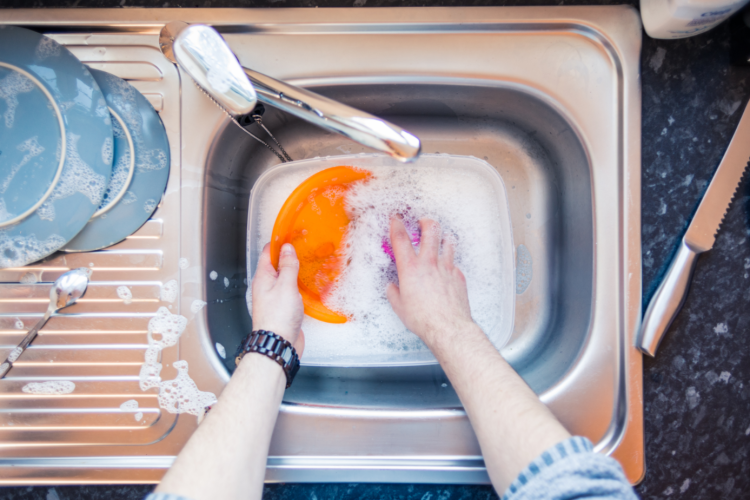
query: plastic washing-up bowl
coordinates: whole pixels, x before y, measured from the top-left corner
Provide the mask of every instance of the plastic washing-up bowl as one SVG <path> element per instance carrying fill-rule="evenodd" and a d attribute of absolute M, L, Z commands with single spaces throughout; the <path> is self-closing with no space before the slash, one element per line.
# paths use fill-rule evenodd
<path fill-rule="evenodd" d="M 486 254 L 494 261 L 486 264 L 501 278 L 491 287 L 493 310 L 478 321 L 489 338 L 499 350 L 511 337 L 514 322 L 515 290 L 514 250 L 509 209 L 504 183 L 498 171 L 486 162 L 472 157 L 448 155 L 423 155 L 415 162 L 404 165 L 384 155 L 362 154 L 309 159 L 276 165 L 262 174 L 253 187 L 249 202 L 247 251 L 248 281 L 252 278 L 263 246 L 270 241 L 277 218 L 288 225 L 287 233 L 294 233 L 294 218 L 287 213 L 300 207 L 299 203 L 286 203 L 288 199 L 308 199 L 312 181 L 323 175 L 331 183 L 325 170 L 343 166 L 372 171 L 374 178 L 390 169 L 407 169 L 416 174 L 427 168 L 430 179 L 442 179 L 445 188 L 456 195 L 440 209 L 450 211 L 470 207 L 475 193 L 467 189 L 478 186 L 485 201 L 486 213 L 469 213 L 470 219 L 479 224 L 478 239 L 482 239 L 482 227 L 491 228 L 493 237 L 491 252 Z M 310 311 L 306 300 L 306 316 L 302 327 L 306 335 L 306 348 L 301 364 L 323 366 L 364 366 L 432 364 L 437 362 L 428 349 L 409 332 L 414 338 L 374 344 L 372 327 L 366 335 L 356 330 L 356 320 L 342 324 L 345 318 L 335 321 L 336 312 L 330 311 L 334 316 L 319 315 Z M 378 241 L 378 251 L 389 258 L 390 243 L 385 239 Z M 471 275 L 466 275 L 473 312 L 472 291 L 475 287 Z M 474 281 L 483 279 L 481 268 L 474 263 Z M 419 243 L 418 229 L 413 228 L 412 240 L 415 245 Z M 279 240 L 271 247 L 276 254 L 284 241 Z M 304 299 L 308 291 L 302 283 L 300 289 Z M 471 244 L 466 241 L 458 241 L 457 246 Z M 252 299 L 248 291 L 248 308 Z M 461 182 L 471 178 L 471 183 Z"/>

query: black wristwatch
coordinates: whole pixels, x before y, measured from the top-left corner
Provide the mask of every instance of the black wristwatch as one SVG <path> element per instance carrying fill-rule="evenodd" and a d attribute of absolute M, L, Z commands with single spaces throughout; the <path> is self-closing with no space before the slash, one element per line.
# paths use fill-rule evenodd
<path fill-rule="evenodd" d="M 285 374 L 287 382 L 286 388 L 290 387 L 295 376 L 299 369 L 300 365 L 299 358 L 292 344 L 280 336 L 272 332 L 263 330 L 256 330 L 246 336 L 239 346 L 236 357 L 236 364 L 238 365 L 245 354 L 252 352 L 265 355 L 278 363 L 282 368 Z"/>

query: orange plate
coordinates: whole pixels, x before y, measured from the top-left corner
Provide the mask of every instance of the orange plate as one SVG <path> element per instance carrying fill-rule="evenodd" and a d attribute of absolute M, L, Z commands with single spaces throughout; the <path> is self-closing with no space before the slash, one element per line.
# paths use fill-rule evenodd
<path fill-rule="evenodd" d="M 301 183 L 288 198 L 279 212 L 273 228 L 270 252 L 273 265 L 277 270 L 281 245 L 289 242 L 295 247 L 300 263 L 298 287 L 303 299 L 305 313 L 313 318 L 330 323 L 346 323 L 347 317 L 327 308 L 321 300 L 338 278 L 341 268 L 340 256 L 338 251 L 350 221 L 344 209 L 344 195 L 353 182 L 365 180 L 372 175 L 369 171 L 347 166 L 337 166 L 318 172 Z"/>

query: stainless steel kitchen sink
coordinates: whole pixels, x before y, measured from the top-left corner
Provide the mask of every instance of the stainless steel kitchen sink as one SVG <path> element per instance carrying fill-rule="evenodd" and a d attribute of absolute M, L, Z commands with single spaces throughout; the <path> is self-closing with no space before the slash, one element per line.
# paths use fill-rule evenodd
<path fill-rule="evenodd" d="M 590 437 L 598 451 L 618 457 L 633 483 L 644 475 L 642 416 L 641 357 L 632 344 L 640 319 L 640 25 L 636 11 L 626 7 L 209 10 L 15 11 L 3 22 L 36 26 L 93 58 L 98 53 L 110 72 L 127 68 L 129 50 L 157 47 L 157 32 L 164 22 L 175 19 L 212 24 L 218 28 L 246 66 L 305 87 L 394 122 L 420 137 L 424 151 L 476 156 L 492 164 L 503 177 L 508 193 L 519 274 L 513 337 L 502 353 L 572 432 Z M 270 450 L 268 481 L 489 482 L 476 440 L 458 398 L 438 365 L 402 367 L 303 367 L 285 399 Z M 180 295 L 175 307 L 190 320 L 173 358 L 185 359 L 200 389 L 219 393 L 233 368 L 232 353 L 253 324 L 244 301 L 247 285 L 245 253 L 248 199 L 256 179 L 279 160 L 238 128 L 183 75 L 167 65 L 161 73 L 175 72 L 180 80 L 165 93 L 179 92 L 180 106 L 161 118 L 179 120 L 179 129 L 168 130 L 175 153 L 168 192 L 154 218 L 170 228 L 170 237 L 155 240 L 162 262 L 152 280 L 179 279 Z M 0 427 L 0 483 L 134 482 L 157 481 L 196 424 L 193 416 L 174 417 L 155 406 L 150 424 L 128 433 L 99 406 L 89 423 L 90 431 L 105 438 L 106 445 L 64 430 L 63 420 L 77 403 L 60 399 L 41 401 L 16 398 L 17 385 L 0 383 L 0 398 L 28 410 L 47 407 L 47 430 L 16 431 L 25 421 L 17 416 L 13 431 Z M 264 121 L 294 159 L 367 151 L 357 144 L 267 107 Z M 137 385 L 138 355 L 146 346 L 136 344 L 105 350 L 112 362 L 126 358 L 133 368 L 119 367 L 120 393 L 134 392 L 127 383 Z M 0 296 L 20 301 L 30 292 L 16 283 L 25 270 L 0 271 Z M 83 303 L 81 313 L 109 318 L 108 328 L 133 319 L 119 309 Z M 18 313 L 0 304 L 0 337 L 9 349 L 18 334 L 5 327 Z M 91 390 L 115 409 L 121 402 L 105 383 Z M 118 278 L 102 272 L 101 291 L 117 288 Z M 142 305 L 144 322 L 163 303 Z M 206 300 L 207 306 L 195 314 L 190 308 L 195 300 Z M 94 361 L 71 353 L 72 365 Z M 225 346 L 227 359 L 217 356 L 215 343 Z M 180 257 L 191 263 L 185 270 L 175 265 Z M 107 377 L 106 369 L 89 376 Z M 44 296 L 42 284 L 32 294 Z"/>

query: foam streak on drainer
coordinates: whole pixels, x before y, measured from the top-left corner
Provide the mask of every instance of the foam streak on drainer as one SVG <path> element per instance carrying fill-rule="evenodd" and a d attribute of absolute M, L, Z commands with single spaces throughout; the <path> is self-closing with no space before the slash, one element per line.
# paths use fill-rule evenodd
<path fill-rule="evenodd" d="M 160 307 L 155 317 L 150 320 L 148 326 L 148 347 L 145 354 L 145 361 L 141 368 L 140 375 L 140 388 L 144 391 L 153 388 L 159 388 L 158 400 L 160 407 L 171 413 L 190 413 L 199 417 L 203 415 L 206 407 L 216 403 L 216 397 L 213 393 L 200 391 L 195 383 L 188 374 L 188 362 L 180 360 L 172 364 L 179 373 L 175 379 L 162 382 L 161 375 L 162 365 L 160 361 L 162 349 L 176 345 L 187 324 L 187 319 L 183 316 L 170 313 L 165 307 Z M 159 340 L 155 339 L 159 335 Z"/>
<path fill-rule="evenodd" d="M 123 300 L 126 305 L 132 303 L 132 293 L 130 289 L 126 286 L 119 286 L 116 291 L 119 298 Z"/>
<path fill-rule="evenodd" d="M 143 416 L 142 412 L 138 411 L 139 405 L 137 400 L 132 399 L 125 402 L 120 405 L 120 410 L 124 412 L 134 412 L 134 419 L 139 422 Z"/>
<path fill-rule="evenodd" d="M 75 389 L 75 384 L 70 381 L 49 381 L 45 382 L 32 382 L 26 385 L 22 388 L 22 392 L 30 394 L 45 395 L 50 395 L 71 394 Z"/>

